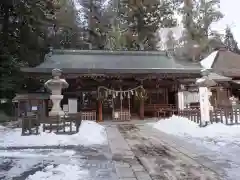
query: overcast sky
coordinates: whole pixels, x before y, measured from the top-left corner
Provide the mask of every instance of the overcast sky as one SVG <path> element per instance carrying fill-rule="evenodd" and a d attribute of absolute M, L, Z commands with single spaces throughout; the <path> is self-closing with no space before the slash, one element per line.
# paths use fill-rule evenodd
<path fill-rule="evenodd" d="M 240 0 L 221 0 L 221 7 L 220 7 L 223 14 L 225 15 L 223 19 L 216 24 L 213 25 L 213 28 L 221 32 L 221 33 L 225 33 L 223 32 L 228 24 L 231 28 L 233 32 L 235 38 L 238 42 L 240 45 Z"/>

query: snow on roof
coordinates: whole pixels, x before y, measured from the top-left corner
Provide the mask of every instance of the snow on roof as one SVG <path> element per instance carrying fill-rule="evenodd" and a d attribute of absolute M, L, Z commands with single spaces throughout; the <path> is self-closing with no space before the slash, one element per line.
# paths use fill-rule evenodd
<path fill-rule="evenodd" d="M 206 69 L 211 69 L 214 62 L 219 51 L 215 51 L 213 52 L 208 56 L 200 62 L 201 66 Z"/>

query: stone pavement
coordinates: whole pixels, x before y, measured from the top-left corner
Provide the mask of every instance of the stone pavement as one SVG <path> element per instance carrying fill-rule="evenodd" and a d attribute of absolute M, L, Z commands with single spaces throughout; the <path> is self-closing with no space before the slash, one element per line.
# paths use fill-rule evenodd
<path fill-rule="evenodd" d="M 108 146 L 85 147 L 81 146 L 77 146 L 73 147 L 69 146 L 70 147 L 46 147 L 42 148 L 36 147 L 28 149 L 24 149 L 23 147 L 8 149 L 0 150 L 0 180 L 23 180 L 27 179 L 31 175 L 37 173 L 46 172 L 45 168 L 46 168 L 50 165 L 56 167 L 60 165 L 64 165 L 69 166 L 74 168 L 77 167 L 83 171 L 88 172 L 88 174 L 83 177 L 80 175 L 79 179 L 90 180 L 118 180 L 116 174 L 115 165 L 116 164 L 112 161 Z M 56 174 L 63 173 L 56 170 Z M 80 173 L 76 171 L 75 173 Z"/>
<path fill-rule="evenodd" d="M 206 160 L 204 164 L 197 161 L 197 155 L 192 154 L 181 146 L 172 143 L 167 136 L 160 136 L 163 134 L 153 131 L 155 130 L 146 125 L 137 125 L 129 124 L 127 125 L 114 125 L 106 127 L 110 148 L 115 165 L 117 175 L 120 180 L 193 180 L 197 179 L 204 180 L 220 180 L 221 172 L 220 170 Z"/>

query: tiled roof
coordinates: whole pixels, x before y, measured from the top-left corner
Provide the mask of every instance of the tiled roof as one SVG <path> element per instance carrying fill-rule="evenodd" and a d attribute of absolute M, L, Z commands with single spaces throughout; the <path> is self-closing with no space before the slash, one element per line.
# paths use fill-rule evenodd
<path fill-rule="evenodd" d="M 33 68 L 24 68 L 23 71 L 31 72 L 50 72 L 54 68 L 58 68 L 63 70 L 63 72 L 84 73 L 148 73 L 146 72 L 153 73 L 161 72 L 165 71 L 170 73 L 179 72 L 195 72 L 199 73 L 201 68 L 200 64 L 193 64 L 189 62 L 179 62 L 172 58 L 167 56 L 166 52 L 128 51 L 110 51 L 88 50 L 54 50 L 51 55 L 46 55 L 45 61 L 37 67 Z"/>

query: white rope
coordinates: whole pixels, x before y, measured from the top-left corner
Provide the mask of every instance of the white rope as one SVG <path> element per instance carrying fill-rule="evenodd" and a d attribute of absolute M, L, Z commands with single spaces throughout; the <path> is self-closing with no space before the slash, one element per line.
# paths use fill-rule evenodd
<path fill-rule="evenodd" d="M 124 97 L 125 93 L 128 93 L 128 109 L 129 115 L 130 117 L 130 111 L 131 107 L 130 103 L 131 103 L 130 99 L 130 95 L 129 93 L 135 91 L 140 88 L 142 89 L 143 87 L 143 85 L 139 85 L 141 86 L 138 86 L 134 88 L 126 90 L 121 90 L 121 87 L 120 90 L 116 90 L 107 88 L 103 86 L 99 86 L 98 89 L 98 94 L 101 88 L 102 89 L 103 89 L 109 92 L 114 92 L 116 95 L 116 93 L 118 94 L 119 92 L 120 96 L 120 120 L 122 120 L 122 113 L 123 107 L 122 107 L 123 105 L 122 103 L 123 99 L 123 95 Z M 114 114 L 115 112 L 114 101 L 113 99 L 115 98 L 112 98 L 112 107 L 113 105 L 112 110 Z"/>
<path fill-rule="evenodd" d="M 125 93 L 129 92 L 134 91 L 140 88 L 144 88 L 143 87 L 141 84 L 140 86 L 138 86 L 132 89 L 124 90 L 116 90 L 107 88 L 104 86 L 99 86 L 98 88 L 98 92 L 100 89 L 104 89 L 108 91 L 120 93 Z"/>

